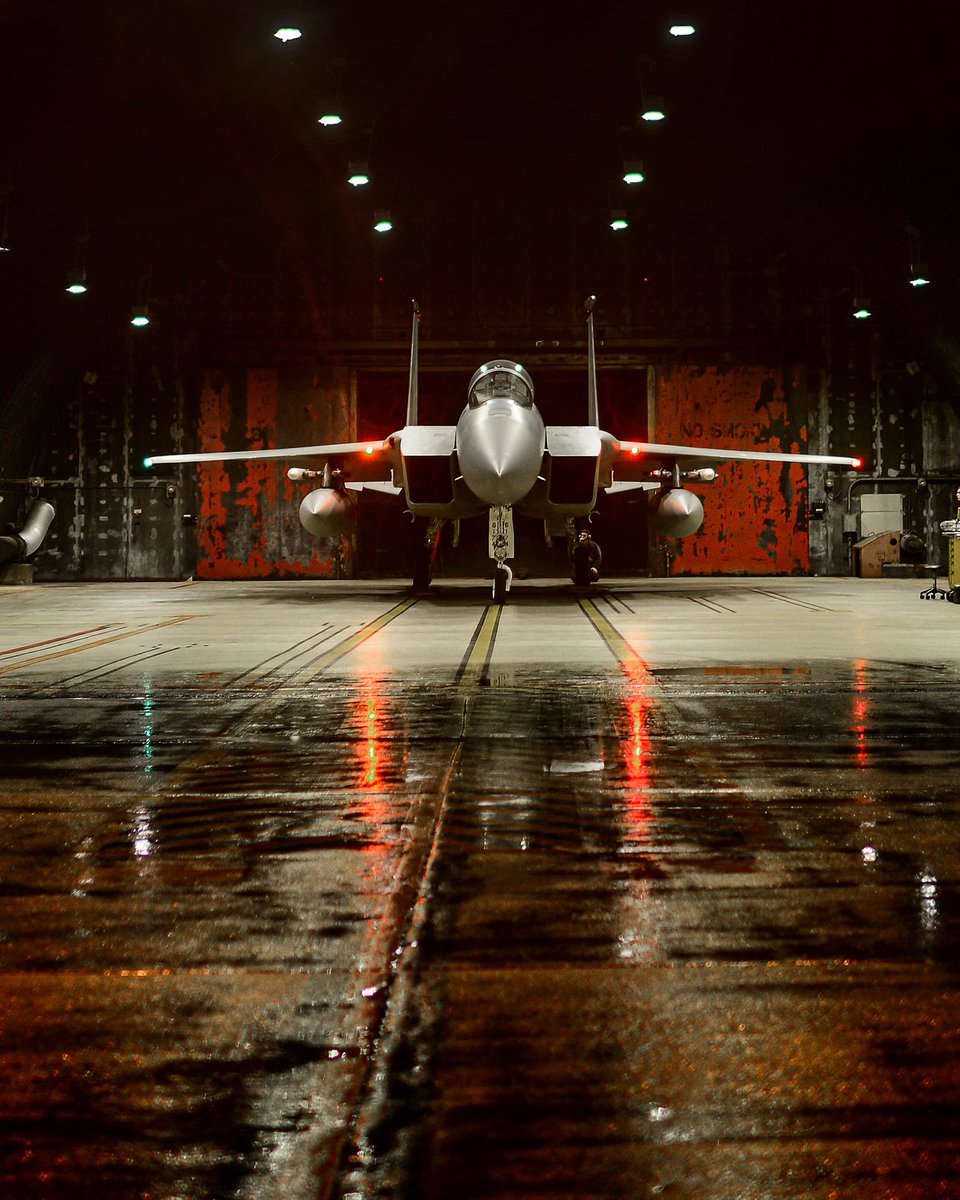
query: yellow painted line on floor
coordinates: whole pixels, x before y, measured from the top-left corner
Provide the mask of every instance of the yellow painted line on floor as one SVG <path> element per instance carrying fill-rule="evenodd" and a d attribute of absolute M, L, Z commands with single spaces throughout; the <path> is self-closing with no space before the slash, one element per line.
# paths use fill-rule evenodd
<path fill-rule="evenodd" d="M 140 636 L 150 632 L 196 618 L 203 614 L 191 614 L 177 617 L 88 642 L 82 645 L 64 648 L 12 664 L 0 666 L 0 674 L 4 674 L 49 661 L 58 659 L 136 636 Z"/>
<path fill-rule="evenodd" d="M 285 686 L 296 683 L 303 679 L 326 669 L 343 658 L 368 640 L 387 625 L 396 619 L 418 602 L 418 597 L 412 597 L 403 601 L 306 665 L 291 678 L 285 681 Z"/>
<path fill-rule="evenodd" d="M 38 650 L 43 647 L 78 639 L 94 633 L 101 632 L 109 628 L 115 628 L 117 623 L 107 624 L 51 638 L 38 642 L 9 648 L 0 652 L 0 658 L 31 650 Z"/>
<path fill-rule="evenodd" d="M 488 672 L 503 606 L 496 604 L 489 604 L 486 608 L 478 623 L 457 674 L 456 681 L 462 688 L 476 686 Z"/>
<path fill-rule="evenodd" d="M 289 702 L 289 689 L 303 685 L 316 675 L 346 656 L 416 604 L 419 598 L 411 597 L 398 604 L 295 672 L 251 707 L 240 719 L 230 724 L 223 735 L 197 750 L 179 763 L 167 778 L 166 787 L 179 787 L 194 773 L 226 759 L 231 752 L 231 746 L 250 728 L 260 721 L 276 706 Z"/>
<path fill-rule="evenodd" d="M 654 686 L 656 682 L 649 670 L 647 664 L 590 599 L 583 598 L 578 600 L 579 606 L 592 625 L 624 669 L 633 679 Z"/>

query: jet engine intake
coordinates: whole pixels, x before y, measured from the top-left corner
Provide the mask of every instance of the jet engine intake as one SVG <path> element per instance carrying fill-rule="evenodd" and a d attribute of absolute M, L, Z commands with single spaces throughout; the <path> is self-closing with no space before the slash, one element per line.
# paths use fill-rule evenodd
<path fill-rule="evenodd" d="M 319 538 L 337 538 L 349 533 L 353 530 L 356 524 L 356 499 L 352 494 L 344 490 L 329 488 L 318 488 L 309 492 L 302 500 L 299 510 L 299 518 L 304 528 L 312 535 Z"/>
<path fill-rule="evenodd" d="M 696 532 L 701 527 L 704 517 L 703 505 L 698 496 L 688 490 L 680 488 L 674 488 L 663 492 L 658 492 L 650 501 L 649 513 L 652 526 L 657 533 L 670 537 L 686 537 Z"/>

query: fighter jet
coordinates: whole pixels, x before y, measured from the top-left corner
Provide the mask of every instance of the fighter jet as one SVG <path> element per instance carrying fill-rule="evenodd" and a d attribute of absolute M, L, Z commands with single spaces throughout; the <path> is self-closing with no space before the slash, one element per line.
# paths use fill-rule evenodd
<path fill-rule="evenodd" d="M 718 464 L 730 460 L 823 464 L 858 470 L 861 460 L 849 457 L 735 450 L 623 440 L 599 427 L 594 311 L 595 296 L 585 303 L 587 330 L 587 419 L 584 425 L 546 425 L 534 402 L 534 383 L 520 362 L 498 358 L 480 365 L 468 384 L 466 405 L 456 425 L 420 424 L 418 413 L 418 338 L 420 311 L 414 301 L 406 419 L 404 427 L 382 440 L 259 450 L 157 455 L 144 459 L 145 466 L 253 459 L 314 460 L 316 467 L 293 465 L 287 470 L 288 479 L 318 483 L 302 499 L 298 515 L 306 531 L 319 538 L 336 538 L 350 532 L 356 525 L 356 492 L 365 488 L 403 496 L 411 516 L 426 519 L 426 532 L 414 572 L 415 589 L 429 585 L 432 553 L 444 523 L 452 522 L 456 547 L 461 519 L 487 516 L 489 553 L 494 562 L 493 600 L 502 605 L 513 582 L 510 561 L 515 555 L 514 514 L 542 519 L 546 541 L 568 537 L 575 583 L 588 587 L 599 575 L 599 547 L 583 532 L 601 492 L 647 491 L 650 520 L 655 531 L 668 537 L 687 537 L 699 530 L 704 517 L 703 502 L 683 484 L 713 482 Z"/>

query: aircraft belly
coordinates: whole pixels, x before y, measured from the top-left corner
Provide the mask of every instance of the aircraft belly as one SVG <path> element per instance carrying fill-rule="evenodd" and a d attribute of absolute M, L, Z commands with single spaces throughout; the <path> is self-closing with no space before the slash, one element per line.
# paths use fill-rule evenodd
<path fill-rule="evenodd" d="M 413 517 L 425 517 L 431 519 L 458 520 L 483 515 L 489 507 L 475 500 L 469 504 L 455 501 L 448 504 L 441 504 L 407 503 L 406 507 Z"/>
<path fill-rule="evenodd" d="M 440 498 L 430 499 L 422 498 L 415 500 L 411 498 L 409 492 L 405 494 L 406 506 L 413 516 L 434 519 L 457 520 L 481 515 L 487 511 L 488 505 L 473 495 L 460 477 L 454 480 L 452 500 L 445 500 Z"/>
<path fill-rule="evenodd" d="M 595 506 L 594 502 L 585 502 L 574 504 L 557 504 L 544 497 L 538 499 L 529 496 L 513 507 L 521 515 L 544 519 L 559 518 L 564 519 L 568 517 L 585 516 L 592 512 Z"/>
<path fill-rule="evenodd" d="M 541 478 L 521 501 L 514 505 L 515 510 L 522 515 L 544 520 L 553 520 L 562 524 L 569 517 L 589 515 L 595 506 L 595 498 L 575 503 L 560 504 L 551 500 L 545 479 Z"/>

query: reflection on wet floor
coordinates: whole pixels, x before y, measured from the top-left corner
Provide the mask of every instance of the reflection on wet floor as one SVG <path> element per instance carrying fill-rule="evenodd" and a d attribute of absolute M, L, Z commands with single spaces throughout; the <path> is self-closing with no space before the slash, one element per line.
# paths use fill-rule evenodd
<path fill-rule="evenodd" d="M 369 647 L 355 675 L 304 673 L 300 656 L 272 687 L 165 673 L 7 689 L 0 696 L 3 775 L 0 784 L 0 1052 L 6 1083 L 1 1103 L 0 1191 L 18 1197 L 522 1197 L 897 1198 L 960 1196 L 957 744 L 952 732 L 960 691 L 956 672 L 851 657 L 787 667 L 747 662 L 655 671 L 611 658 L 577 670 L 485 658 L 482 672 L 386 670 Z"/>
<path fill-rule="evenodd" d="M 475 704 L 461 770 L 443 816 L 434 913 L 404 1020 L 409 1046 L 393 1053 L 404 1064 L 374 1102 L 348 1191 L 416 1196 L 626 1195 L 755 1196 L 947 1196 L 959 1188 L 956 1066 L 957 830 L 949 792 L 906 795 L 888 769 L 896 746 L 912 757 L 940 745 L 952 695 L 918 696 L 924 718 L 897 697 L 880 698 L 868 721 L 872 739 L 889 747 L 886 762 L 865 767 L 859 727 L 845 719 L 872 689 L 855 663 L 852 681 L 823 677 L 796 721 L 784 721 L 784 697 L 768 689 L 737 694 L 736 710 L 716 710 L 697 682 L 642 693 L 625 681 L 525 682 Z"/>

